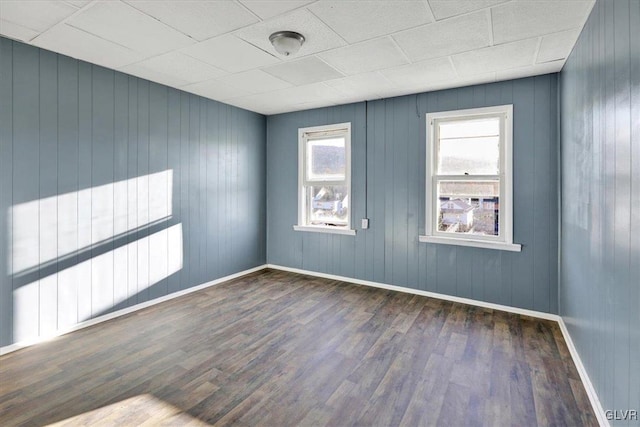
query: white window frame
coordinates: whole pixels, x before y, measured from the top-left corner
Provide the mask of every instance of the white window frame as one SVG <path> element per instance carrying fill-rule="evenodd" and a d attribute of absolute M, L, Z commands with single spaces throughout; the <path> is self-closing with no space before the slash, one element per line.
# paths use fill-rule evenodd
<path fill-rule="evenodd" d="M 353 213 L 352 209 L 351 174 L 351 122 L 337 124 L 300 128 L 298 134 L 298 224 L 293 226 L 294 230 L 349 235 L 355 235 L 356 231 L 352 227 L 352 217 Z M 312 184 L 318 185 L 318 181 L 308 181 L 306 177 L 307 148 L 309 140 L 322 139 L 333 136 L 343 136 L 345 139 L 345 179 L 334 182 L 339 184 L 343 183 L 347 187 L 349 204 L 346 227 L 323 225 L 311 225 L 308 219 L 308 213 L 306 195 L 306 187 Z"/>
<path fill-rule="evenodd" d="M 513 251 L 517 252 L 521 251 L 521 244 L 513 244 L 513 156 L 512 152 L 513 138 L 513 105 L 501 105 L 489 107 L 430 113 L 426 114 L 426 201 L 425 214 L 426 218 L 425 235 L 418 236 L 420 242 L 444 244 Z M 497 177 L 500 181 L 499 236 L 490 236 L 455 234 L 438 231 L 435 223 L 437 216 L 438 203 L 437 196 L 437 185 L 439 180 L 453 181 L 458 180 L 469 180 L 469 176 L 445 175 L 436 176 L 437 162 L 436 147 L 438 142 L 436 122 L 441 121 L 465 120 L 483 117 L 501 117 L 501 127 L 499 147 L 500 153 L 500 173 Z M 483 176 L 472 176 L 472 180 L 481 180 Z M 483 178 L 490 179 L 496 179 L 495 174 Z"/>

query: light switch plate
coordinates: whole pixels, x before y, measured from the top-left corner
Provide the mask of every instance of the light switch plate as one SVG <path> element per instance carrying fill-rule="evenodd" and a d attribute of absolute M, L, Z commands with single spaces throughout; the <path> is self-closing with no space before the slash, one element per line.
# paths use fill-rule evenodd
<path fill-rule="evenodd" d="M 363 218 L 361 221 L 361 229 L 368 229 L 369 227 L 369 219 L 367 218 Z"/>

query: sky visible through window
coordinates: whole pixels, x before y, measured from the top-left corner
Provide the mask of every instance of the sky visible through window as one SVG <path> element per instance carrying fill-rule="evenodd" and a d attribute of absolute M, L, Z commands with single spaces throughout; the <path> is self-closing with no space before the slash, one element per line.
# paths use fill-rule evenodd
<path fill-rule="evenodd" d="M 498 118 L 482 118 L 482 119 L 450 121 L 439 124 L 438 165 L 438 175 L 499 175 L 499 144 L 500 122 Z"/>

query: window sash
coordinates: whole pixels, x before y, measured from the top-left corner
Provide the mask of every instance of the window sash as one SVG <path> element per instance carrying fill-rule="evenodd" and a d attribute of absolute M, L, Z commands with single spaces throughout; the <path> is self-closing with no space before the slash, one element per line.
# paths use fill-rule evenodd
<path fill-rule="evenodd" d="M 303 226 L 311 226 L 311 208 L 308 195 L 310 187 L 327 186 L 346 186 L 346 195 L 351 202 L 351 123 L 338 124 L 304 129 L 299 129 L 299 164 L 298 225 Z M 333 179 L 329 176 L 325 176 L 317 178 L 309 177 L 310 158 L 309 153 L 311 141 L 320 141 L 326 139 L 333 139 L 336 138 L 344 138 L 345 162 L 345 173 L 344 178 L 340 176 Z M 326 226 L 318 225 L 312 225 L 315 227 L 322 227 L 338 229 L 350 229 L 352 212 L 351 203 L 349 203 L 346 224 L 329 225 L 335 222 L 327 222 Z"/>
<path fill-rule="evenodd" d="M 499 149 L 498 172 L 501 176 L 504 175 L 505 165 L 505 158 L 504 154 L 505 150 L 504 144 L 505 140 L 505 113 L 489 113 L 487 114 L 471 115 L 467 116 L 451 117 L 433 119 L 431 126 L 433 126 L 433 147 L 432 156 L 433 160 L 431 165 L 433 176 L 437 175 L 440 157 L 439 156 L 441 143 L 440 132 L 440 124 L 443 123 L 462 122 L 474 119 L 491 118 L 498 118 L 500 132 L 498 136 L 499 138 Z M 479 138 L 476 136 L 464 138 L 466 139 Z M 463 176 L 481 176 L 479 175 L 460 175 Z M 459 138 L 445 138 L 448 139 L 461 139 Z"/>
<path fill-rule="evenodd" d="M 475 110 L 467 110 L 437 113 L 441 117 L 427 118 L 427 157 L 427 193 L 426 197 L 427 211 L 426 234 L 431 236 L 448 238 L 454 240 L 474 240 L 511 243 L 513 234 L 512 227 L 512 185 L 511 164 L 507 162 L 507 156 L 511 157 L 512 132 L 510 122 L 512 111 L 512 106 L 498 106 L 478 109 L 482 110 L 494 110 L 480 113 Z M 439 124 L 445 122 L 466 121 L 478 118 L 499 118 L 500 122 L 499 149 L 499 175 L 438 175 L 440 141 L 439 136 Z M 467 234 L 457 234 L 438 231 L 438 219 L 439 203 L 438 184 L 443 181 L 486 181 L 489 180 L 498 181 L 500 186 L 499 201 L 499 232 L 498 236 Z"/>

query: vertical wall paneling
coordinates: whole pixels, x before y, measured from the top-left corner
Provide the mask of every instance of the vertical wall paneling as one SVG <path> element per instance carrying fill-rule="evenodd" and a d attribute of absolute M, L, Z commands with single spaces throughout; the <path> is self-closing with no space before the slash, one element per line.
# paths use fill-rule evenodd
<path fill-rule="evenodd" d="M 535 256 L 533 243 L 535 234 L 533 229 L 534 213 L 532 208 L 534 204 L 535 172 L 536 161 L 534 157 L 538 143 L 535 124 L 535 105 L 531 102 L 524 102 L 517 105 L 517 111 L 514 111 L 513 123 L 514 133 L 513 150 L 514 154 L 513 161 L 514 179 L 513 177 L 514 213 L 514 220 L 513 229 L 515 242 L 531 242 L 527 245 L 523 245 L 521 255 L 516 257 L 513 263 L 513 270 L 517 273 L 513 276 L 512 285 L 512 297 L 515 305 L 529 309 L 533 308 L 535 288 L 534 282 L 535 262 Z M 520 80 L 513 82 L 513 98 L 535 100 L 535 78 L 530 81 Z M 528 140 L 516 137 L 518 135 L 530 135 L 534 137 Z M 547 126 L 554 128 L 555 122 Z"/>
<path fill-rule="evenodd" d="M 147 226 L 149 222 L 149 181 L 150 177 L 149 162 L 149 111 L 151 107 L 150 102 L 149 88 L 152 83 L 139 79 L 137 95 L 138 100 L 137 129 L 137 171 L 136 175 L 137 189 L 137 225 L 140 232 L 136 242 L 137 246 L 138 265 L 137 270 L 137 303 L 148 301 L 150 276 L 149 267 L 149 230 Z"/>
<path fill-rule="evenodd" d="M 640 282 L 639 272 L 640 258 L 640 161 L 640 46 L 637 35 L 640 30 L 640 2 L 632 0 L 597 2 L 561 75 L 562 223 L 562 246 L 559 308 L 604 409 L 611 410 L 640 409 Z M 612 419 L 612 425 L 638 425 L 638 420 Z"/>
<path fill-rule="evenodd" d="M 180 130 L 181 134 L 180 139 L 180 175 L 181 179 L 180 196 L 180 216 L 183 236 L 190 236 L 191 229 L 190 214 L 189 216 L 190 201 L 189 197 L 190 191 L 189 173 L 190 169 L 190 153 L 189 149 L 190 145 L 189 133 L 190 125 L 190 118 L 191 114 L 189 100 L 190 95 L 182 92 L 180 95 L 180 118 L 181 116 Z M 181 284 L 183 288 L 189 287 L 189 265 L 184 262 L 191 259 L 191 246 L 188 244 L 183 244 L 183 265 L 180 272 Z"/>
<path fill-rule="evenodd" d="M 220 128 L 220 138 L 218 146 L 218 159 L 220 159 L 217 174 L 217 187 L 218 189 L 216 201 L 218 224 L 218 229 L 227 229 L 225 210 L 226 197 L 225 199 L 227 170 L 228 164 L 226 160 L 226 149 L 228 139 L 229 127 L 228 113 L 229 109 L 224 106 L 220 106 L 221 111 L 219 116 Z M 218 241 L 218 250 L 220 255 L 222 272 L 224 271 L 228 253 L 228 248 L 224 239 L 220 238 Z"/>
<path fill-rule="evenodd" d="M 138 79 L 128 77 L 128 96 L 127 121 L 128 125 L 127 144 L 127 230 L 136 230 L 138 226 L 138 146 Z M 127 302 L 125 306 L 132 305 L 137 303 L 138 287 L 138 247 L 137 236 L 131 233 L 126 236 L 127 247 Z"/>
<path fill-rule="evenodd" d="M 557 269 L 557 231 L 552 215 L 557 204 L 557 139 L 556 130 L 557 74 L 374 101 L 277 115 L 267 117 L 267 212 L 268 230 L 267 251 L 269 263 L 391 284 L 547 312 L 555 312 L 556 277 L 549 273 Z M 524 247 L 521 253 L 509 253 L 493 250 L 420 243 L 417 238 L 424 230 L 426 113 L 503 104 L 514 104 L 514 239 Z M 353 219 L 356 236 L 348 236 L 299 232 L 292 229 L 297 220 L 297 130 L 301 127 L 315 126 L 341 122 L 352 122 L 352 151 Z M 371 225 L 368 230 L 360 230 L 359 221 L 366 213 Z M 367 179 L 366 196 L 362 194 L 365 175 Z"/>
<path fill-rule="evenodd" d="M 265 190 L 266 122 L 262 116 L 0 37 L 0 228 L 0 347 L 56 333 L 82 321 L 266 263 L 266 199 Z"/>
<path fill-rule="evenodd" d="M 80 284 L 77 268 L 69 268 L 76 265 L 78 261 L 79 208 L 78 201 L 79 167 L 77 159 L 79 155 L 78 110 L 78 61 L 65 57 L 58 57 L 58 103 L 57 107 L 58 117 L 58 149 L 56 159 L 58 165 L 57 188 L 58 199 L 57 208 L 58 225 L 57 229 L 58 257 L 58 302 L 57 306 L 58 320 L 58 327 L 63 328 L 68 327 L 78 322 L 78 288 Z"/>
<path fill-rule="evenodd" d="M 557 148 L 544 144 L 534 144 L 534 168 L 536 172 L 533 191 L 533 199 L 540 201 L 534 205 L 532 210 L 534 235 L 533 256 L 535 265 L 537 260 L 546 260 L 545 268 L 535 269 L 533 273 L 533 283 L 551 283 L 550 271 L 556 260 L 549 259 L 550 250 L 557 244 L 557 239 L 550 240 L 550 229 L 555 223 L 551 217 L 556 215 L 556 211 L 552 211 L 553 198 L 544 197 L 549 188 L 557 185 L 553 172 L 557 167 L 555 155 Z M 552 95 L 549 82 L 544 79 L 536 79 L 535 83 L 536 87 L 534 106 L 534 127 L 536 134 L 542 139 L 552 138 L 556 134 L 557 128 L 548 126 L 549 111 L 555 103 L 555 90 Z M 535 288 L 533 295 L 534 307 L 545 307 L 545 311 L 550 311 L 550 297 L 557 298 L 557 286 Z"/>
<path fill-rule="evenodd" d="M 113 289 L 115 307 L 129 298 L 129 279 L 128 275 L 129 261 L 126 233 L 128 229 L 128 159 L 129 149 L 128 145 L 129 133 L 129 78 L 125 75 L 116 73 L 114 77 L 114 117 L 113 130 L 114 134 L 113 179 L 115 185 L 113 189 L 114 246 L 113 253 L 113 278 L 114 282 Z"/>
<path fill-rule="evenodd" d="M 39 335 L 39 273 L 31 274 L 31 268 L 39 264 L 39 169 L 40 162 L 39 131 L 39 82 L 39 51 L 24 45 L 14 43 L 13 48 L 13 196 L 12 204 L 13 220 L 11 249 L 12 261 L 13 292 L 12 299 L 14 308 L 13 321 L 13 340 L 22 340 Z"/>
<path fill-rule="evenodd" d="M 630 67 L 630 76 L 631 80 L 630 87 L 637 88 L 630 93 L 630 112 L 631 122 L 630 139 L 635 142 L 631 144 L 631 179 L 632 183 L 631 200 L 631 213 L 630 254 L 636 257 L 631 259 L 630 283 L 640 283 L 640 262 L 637 262 L 637 258 L 640 253 L 640 208 L 640 193 L 639 189 L 640 177 L 640 131 L 640 83 L 640 37 L 630 37 L 630 50 L 631 54 Z M 640 402 L 640 330 L 637 326 L 640 322 L 640 286 L 630 287 L 629 302 L 630 306 L 636 308 L 631 310 L 628 320 L 630 335 L 630 368 L 629 373 L 630 395 L 629 402 Z M 629 15 L 629 24 L 631 29 L 640 29 L 640 2 L 631 3 Z"/>
<path fill-rule="evenodd" d="M 12 203 L 13 163 L 12 165 L 13 153 L 12 140 L 13 134 L 13 45 L 8 39 L 0 38 L 0 97 L 3 101 L 0 105 L 0 233 L 0 295 L 9 295 L 13 293 L 13 286 L 11 274 L 12 268 L 12 257 L 9 248 L 12 243 L 11 239 L 12 233 L 12 211 L 10 210 Z M 13 301 L 9 298 L 0 298 L 0 325 L 10 324 L 13 316 Z M 12 328 L 0 328 L 0 342 L 11 342 L 13 334 Z"/>
<path fill-rule="evenodd" d="M 150 224 L 159 221 L 159 225 L 166 228 L 169 212 L 168 195 L 170 191 L 169 175 L 167 171 L 168 159 L 168 130 L 167 126 L 168 92 L 167 87 L 151 83 L 149 89 L 149 206 Z M 168 254 L 168 233 L 156 232 L 155 226 L 149 234 L 149 259 L 155 261 L 155 268 L 149 270 L 149 300 L 167 294 L 168 287 L 167 283 L 169 259 Z"/>
<path fill-rule="evenodd" d="M 167 117 L 168 131 L 167 154 L 167 170 L 172 171 L 168 184 L 170 191 L 167 192 L 167 205 L 170 210 L 170 217 L 168 221 L 171 225 L 180 225 L 182 216 L 181 213 L 181 189 L 182 185 L 181 172 L 181 121 L 180 92 L 174 89 L 168 89 L 168 100 Z M 181 270 L 170 275 L 167 282 L 168 294 L 181 290 Z M 182 260 L 183 248 L 179 246 L 174 245 L 171 237 L 168 241 L 167 254 L 168 260 Z M 215 271 L 209 270 L 208 277 L 215 277 Z M 216 258 L 212 258 L 210 261 L 212 265 L 216 265 Z M 209 139 L 214 146 L 217 141 Z M 207 239 L 212 237 L 208 234 Z"/>
<path fill-rule="evenodd" d="M 92 86 L 93 66 L 83 62 L 78 62 L 78 119 L 77 123 L 79 139 L 77 164 L 78 170 L 78 194 L 77 201 L 78 206 L 77 267 L 78 286 L 77 317 L 79 322 L 92 318 L 92 285 L 90 280 L 92 273 L 91 265 L 92 259 L 91 255 L 92 239 L 92 199 L 91 195 L 92 183 L 92 117 L 93 113 Z M 69 160 L 72 165 L 74 160 Z"/>
<path fill-rule="evenodd" d="M 207 234 L 206 210 L 208 196 L 206 176 L 207 158 L 206 154 L 207 136 L 207 106 L 208 104 L 204 98 L 198 98 L 200 106 L 200 118 L 198 136 L 198 153 L 197 157 L 199 162 L 198 168 L 199 174 L 197 188 L 205 191 L 199 191 L 200 198 L 198 218 L 198 232 L 206 236 Z M 199 238 L 200 248 L 200 254 L 197 281 L 199 284 L 204 280 L 207 269 L 207 238 Z"/>
<path fill-rule="evenodd" d="M 91 225 L 91 280 L 92 316 L 103 314 L 113 306 L 113 247 L 114 225 L 113 217 L 114 199 L 113 189 L 114 151 L 114 72 L 94 65 L 92 83 L 92 160 L 91 205 L 92 214 Z"/>
<path fill-rule="evenodd" d="M 220 140 L 219 132 L 220 128 L 218 120 L 219 114 L 217 105 L 209 105 L 207 109 L 206 130 L 206 139 L 217 143 L 211 144 L 205 146 L 206 170 L 206 192 L 209 199 L 217 205 L 218 192 L 218 188 L 216 188 L 218 163 L 218 143 Z M 216 263 L 212 261 L 218 258 L 219 254 L 219 244 L 215 241 L 207 245 L 207 275 L 216 275 L 215 269 Z M 218 209 L 212 209 L 207 211 L 206 226 L 206 233 L 209 241 L 212 231 L 217 229 L 217 223 Z"/>
<path fill-rule="evenodd" d="M 39 296 L 41 300 L 52 301 L 52 304 L 40 304 L 39 324 L 39 332 L 43 335 L 50 334 L 56 330 L 58 321 L 57 316 L 58 284 L 57 264 L 58 236 L 57 230 L 58 216 L 57 182 L 58 170 L 57 154 L 58 150 L 58 119 L 57 115 L 58 93 L 57 77 L 58 67 L 58 56 L 52 52 L 40 50 L 39 85 L 39 115 L 40 119 L 39 128 L 40 153 L 39 170 L 40 185 L 39 192 L 39 264 L 46 267 L 39 270 Z"/>
<path fill-rule="evenodd" d="M 199 137 L 200 105 L 198 97 L 189 94 L 189 163 L 188 167 L 189 175 L 188 186 L 189 184 L 189 220 L 190 224 L 189 237 L 190 246 L 189 273 L 188 283 L 191 286 L 197 283 L 197 279 L 200 257 L 200 252 L 199 241 L 196 237 L 199 233 L 199 202 L 200 198 L 198 193 L 199 165 Z"/>

